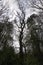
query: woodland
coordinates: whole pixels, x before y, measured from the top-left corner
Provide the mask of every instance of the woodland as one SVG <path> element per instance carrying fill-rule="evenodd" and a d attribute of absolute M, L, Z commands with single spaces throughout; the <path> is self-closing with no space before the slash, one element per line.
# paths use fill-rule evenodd
<path fill-rule="evenodd" d="M 9 13 L 10 9 L 9 11 L 9 7 L 6 2 L 5 6 L 3 3 L 4 0 L 0 0 L 0 65 L 43 65 L 43 0 L 23 0 L 25 1 L 21 0 L 16 0 L 17 4 L 18 4 L 18 8 L 13 15 L 15 15 L 15 19 L 14 17 L 12 21 L 11 19 L 8 13 Z M 32 15 L 30 11 L 30 14 L 27 9 L 27 11 L 24 9 L 28 8 L 29 10 L 29 6 L 32 10 Z M 28 14 L 27 15 L 29 15 L 27 18 L 26 15 L 26 11 Z M 17 47 L 15 47 L 15 44 L 19 46 Z M 18 43 L 18 44 L 15 43 L 19 42 Z M 14 9 L 14 6 L 13 7 Z M 13 11 L 12 12 L 13 14 Z"/>

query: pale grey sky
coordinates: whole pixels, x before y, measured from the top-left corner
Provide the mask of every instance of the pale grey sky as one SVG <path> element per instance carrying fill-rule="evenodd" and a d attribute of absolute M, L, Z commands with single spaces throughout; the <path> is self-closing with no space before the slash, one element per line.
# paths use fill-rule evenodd
<path fill-rule="evenodd" d="M 14 19 L 16 12 L 17 11 L 19 11 L 18 7 L 17 2 L 16 0 L 2 0 L 5 6 L 7 4 L 8 7 L 9 5 L 9 13 L 11 20 Z M 30 8 L 30 4 L 31 5 L 29 1 L 30 0 L 18 0 L 23 4 L 21 4 L 25 9 L 26 13 L 26 17 L 30 16 L 32 13 L 36 13 L 35 9 L 34 12 L 32 8 Z M 38 13 L 38 10 L 37 11 Z"/>

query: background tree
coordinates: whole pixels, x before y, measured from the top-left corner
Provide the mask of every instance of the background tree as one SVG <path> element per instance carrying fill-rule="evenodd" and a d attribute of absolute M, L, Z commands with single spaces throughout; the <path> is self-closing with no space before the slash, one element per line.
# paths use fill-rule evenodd
<path fill-rule="evenodd" d="M 32 45 L 31 50 L 33 47 L 33 51 L 36 52 L 34 53 L 38 55 L 41 54 L 41 50 L 40 46 L 41 48 L 40 44 L 41 45 L 43 41 L 42 40 L 42 29 L 43 31 L 42 26 L 43 26 L 41 22 L 40 17 L 37 15 L 34 14 L 29 17 L 31 18 L 28 18 L 27 22 L 29 23 L 27 24 L 29 32 L 28 33 L 26 37 L 27 38 L 26 41 L 27 39 L 26 43 L 28 43 L 31 47 Z"/>
<path fill-rule="evenodd" d="M 2 21 L 4 22 L 0 22 L 0 43 L 3 47 L 5 44 L 5 46 L 10 44 L 11 45 L 13 40 L 12 36 L 13 30 L 13 26 L 12 22 L 10 22 L 9 23 L 8 18 L 6 18 Z"/>

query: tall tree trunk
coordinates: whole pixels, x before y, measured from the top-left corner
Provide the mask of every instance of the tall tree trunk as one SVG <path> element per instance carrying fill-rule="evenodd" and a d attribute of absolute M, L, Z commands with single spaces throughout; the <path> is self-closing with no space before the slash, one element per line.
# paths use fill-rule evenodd
<path fill-rule="evenodd" d="M 22 41 L 23 37 L 23 29 L 21 27 L 21 31 L 19 37 L 19 38 L 20 50 L 20 65 L 23 65 L 24 64 L 23 59 L 24 59 L 23 56 L 23 45 Z"/>

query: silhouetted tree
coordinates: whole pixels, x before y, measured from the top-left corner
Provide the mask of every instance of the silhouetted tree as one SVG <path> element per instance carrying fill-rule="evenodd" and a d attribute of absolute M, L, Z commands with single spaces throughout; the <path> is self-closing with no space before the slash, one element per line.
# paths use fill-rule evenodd
<path fill-rule="evenodd" d="M 12 22 L 8 22 L 8 18 L 4 18 L 6 19 L 2 21 L 4 22 L 0 22 L 0 45 L 4 47 L 5 46 L 10 45 L 14 42 L 12 42 L 13 40 L 12 36 L 13 30 L 13 26 Z"/>
<path fill-rule="evenodd" d="M 17 15 L 17 17 L 15 21 L 14 21 L 17 26 L 19 30 L 19 40 L 20 50 L 19 48 L 20 52 L 20 65 L 23 65 L 24 61 L 23 60 L 24 55 L 23 57 L 24 54 L 23 49 L 23 42 L 24 34 L 24 30 L 26 26 L 25 15 L 25 10 L 19 2 L 19 0 L 17 0 L 20 12 L 21 12 L 21 15 L 18 11 L 17 13 L 16 17 Z"/>
<path fill-rule="evenodd" d="M 39 16 L 38 16 L 34 14 L 29 17 L 31 18 L 28 18 L 27 22 L 29 23 L 27 24 L 29 31 L 27 36 L 27 40 L 28 44 L 32 46 L 31 50 L 33 47 L 33 50 L 36 54 L 37 52 L 37 56 L 39 52 L 39 55 L 41 51 L 40 48 L 40 44 L 42 40 L 41 37 L 40 33 L 41 34 L 42 33 L 41 22 L 39 21 L 42 21 L 38 19 L 40 19 Z"/>

